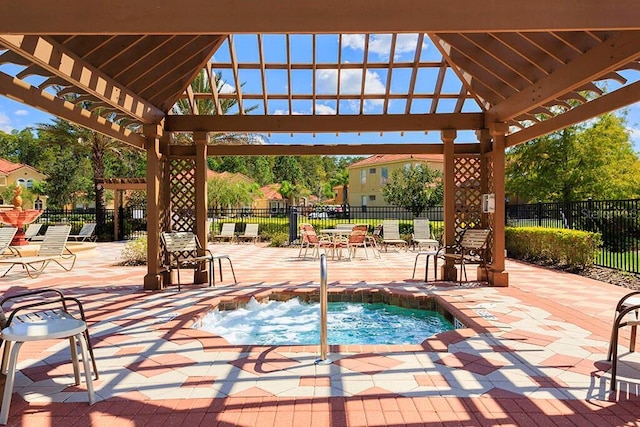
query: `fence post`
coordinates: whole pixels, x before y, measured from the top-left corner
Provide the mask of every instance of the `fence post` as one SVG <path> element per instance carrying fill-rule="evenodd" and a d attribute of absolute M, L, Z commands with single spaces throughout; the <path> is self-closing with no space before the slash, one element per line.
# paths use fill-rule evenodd
<path fill-rule="evenodd" d="M 543 207 L 543 205 L 541 201 L 538 201 L 537 209 L 538 211 L 537 215 L 538 217 L 538 226 L 541 227 L 542 225 Z"/>
<path fill-rule="evenodd" d="M 298 214 L 296 206 L 290 206 L 289 215 L 289 244 L 293 243 L 297 238 L 298 222 Z"/>

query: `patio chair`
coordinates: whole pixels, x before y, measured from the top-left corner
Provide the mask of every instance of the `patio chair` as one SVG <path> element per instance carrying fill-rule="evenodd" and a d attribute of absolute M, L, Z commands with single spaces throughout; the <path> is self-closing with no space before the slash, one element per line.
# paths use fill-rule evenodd
<path fill-rule="evenodd" d="M 238 241 L 244 241 L 246 240 L 251 241 L 255 244 L 258 240 L 259 236 L 258 232 L 259 226 L 259 224 L 255 224 L 251 223 L 252 224 L 246 224 L 245 230 L 244 233 L 237 236 Z"/>
<path fill-rule="evenodd" d="M 627 294 L 620 299 L 616 306 L 610 341 L 608 350 L 607 361 L 611 361 L 611 383 L 610 390 L 615 391 L 617 387 L 616 381 L 617 371 L 618 348 L 619 332 L 622 327 L 631 326 L 629 352 L 635 352 L 637 330 L 640 323 L 638 316 L 640 309 L 640 291 L 634 291 Z M 630 318 L 629 315 L 633 312 L 635 316 Z"/>
<path fill-rule="evenodd" d="M 314 259 L 320 257 L 319 251 L 321 248 L 325 250 L 325 254 L 327 249 L 334 250 L 334 243 L 325 236 L 318 236 L 315 231 L 314 227 L 310 224 L 305 223 L 300 225 L 302 241 L 298 257 L 300 257 L 302 253 L 302 249 L 305 249 L 303 258 L 306 258 L 306 255 L 309 248 L 313 248 L 312 255 Z"/>
<path fill-rule="evenodd" d="M 214 235 L 212 238 L 213 241 L 219 240 L 222 241 L 229 241 L 229 243 L 233 243 L 236 238 L 235 233 L 235 229 L 236 223 L 223 223 L 222 228 L 220 234 Z"/>
<path fill-rule="evenodd" d="M 42 227 L 42 224 L 37 223 L 39 224 L 29 224 L 29 225 L 25 231 L 25 232 L 24 236 L 25 240 L 30 241 L 35 238 L 40 237 L 44 237 L 42 236 L 37 236 L 39 232 Z"/>
<path fill-rule="evenodd" d="M 356 249 L 362 247 L 364 250 L 366 259 L 368 259 L 367 244 L 367 239 L 368 225 L 364 224 L 365 225 L 356 225 L 353 227 L 351 232 L 346 238 L 338 236 L 334 242 L 334 251 L 338 250 L 347 249 L 350 261 L 355 255 Z"/>
<path fill-rule="evenodd" d="M 462 281 L 462 276 L 464 272 L 465 281 L 467 280 L 466 265 L 471 264 L 477 264 L 483 267 L 488 278 L 487 254 L 488 256 L 488 244 L 490 233 L 490 229 L 465 229 L 462 234 L 458 243 L 454 245 L 440 247 L 441 256 L 445 261 L 450 260 L 455 264 L 459 264 L 461 268 L 459 279 L 460 284 Z M 450 253 L 442 252 L 447 250 L 453 250 Z"/>
<path fill-rule="evenodd" d="M 412 245 L 419 250 L 422 246 L 426 246 L 437 249 L 441 244 L 437 240 L 433 239 L 430 229 L 429 219 L 420 219 L 416 218 L 414 221 L 414 231 L 412 235 Z"/>
<path fill-rule="evenodd" d="M 17 227 L 11 227 L 5 226 L 0 229 L 0 257 L 12 257 L 20 255 L 18 251 L 12 247 L 11 248 L 11 243 L 18 230 Z M 10 253 L 6 254 L 7 250 Z"/>
<path fill-rule="evenodd" d="M 198 268 L 204 262 L 209 263 L 209 286 L 215 286 L 215 271 L 214 273 L 215 260 L 218 260 L 219 268 L 220 280 L 223 280 L 222 271 L 222 259 L 227 259 L 229 263 L 234 279 L 234 285 L 237 281 L 231 260 L 228 254 L 213 254 L 209 249 L 205 249 L 201 246 L 197 236 L 191 232 L 162 232 L 161 237 L 165 252 L 165 267 L 170 272 L 175 269 L 177 274 L 178 290 L 181 291 L 180 269 L 184 267 Z"/>
<path fill-rule="evenodd" d="M 34 278 L 40 275 L 51 262 L 56 263 L 66 271 L 70 271 L 75 264 L 76 256 L 66 247 L 67 239 L 71 229 L 71 225 L 61 225 L 59 226 L 49 226 L 47 229 L 37 255 L 36 256 L 18 257 L 7 259 L 0 259 L 0 264 L 10 264 L 10 266 L 0 277 L 4 277 L 15 265 L 21 265 L 27 273 L 29 277 Z M 72 260 L 70 266 L 65 266 L 62 261 Z"/>
<path fill-rule="evenodd" d="M 400 238 L 399 227 L 399 220 L 384 220 L 382 230 L 382 244 L 386 251 L 388 251 L 388 245 L 399 246 L 405 249 L 405 251 L 408 250 L 408 244 L 406 240 Z"/>
<path fill-rule="evenodd" d="M 91 241 L 95 241 L 96 237 L 95 233 L 96 223 L 85 223 L 82 228 L 77 235 L 69 235 L 69 240 L 73 239 L 75 241 L 79 241 L 83 242 L 88 240 Z"/>
<path fill-rule="evenodd" d="M 0 323 L 0 338 L 4 343 L 1 371 L 6 374 L 0 419 L 0 424 L 7 424 L 19 351 L 24 342 L 57 339 L 68 339 L 70 344 L 71 356 L 76 386 L 81 383 L 77 346 L 80 345 L 90 406 L 95 400 L 91 370 L 89 359 L 92 363 L 95 380 L 99 378 L 98 371 L 87 326 L 83 307 L 78 299 L 65 296 L 60 291 L 53 289 L 41 289 L 13 295 L 6 297 L 0 301 L 0 311 L 3 319 Z M 11 303 L 11 313 L 5 318 L 4 307 L 6 303 Z M 70 306 L 74 311 L 69 310 Z"/>

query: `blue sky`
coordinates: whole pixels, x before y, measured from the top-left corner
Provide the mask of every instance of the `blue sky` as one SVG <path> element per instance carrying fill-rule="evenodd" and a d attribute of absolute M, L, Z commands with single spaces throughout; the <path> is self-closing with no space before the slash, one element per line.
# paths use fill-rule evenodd
<path fill-rule="evenodd" d="M 371 134 L 298 134 L 271 134 L 267 139 L 272 143 L 377 143 L 440 142 L 440 133 L 405 132 L 403 136 L 399 133 Z M 369 66 L 364 74 L 366 95 L 380 95 L 379 99 L 367 99 L 362 106 L 359 100 L 341 100 L 339 104 L 332 100 L 316 100 L 316 114 L 361 114 L 380 114 L 383 110 L 383 96 L 388 76 L 388 69 L 381 67 Z M 364 59 L 365 36 L 357 34 L 343 35 L 341 52 L 339 52 L 338 35 L 317 35 L 315 58 L 317 64 L 336 64 L 340 58 L 341 64 L 362 64 Z M 398 35 L 395 51 L 390 53 L 391 35 L 379 34 L 369 37 L 367 62 L 372 63 L 387 63 L 393 54 L 394 63 L 413 63 L 418 37 L 415 33 Z M 7 132 L 50 121 L 51 116 L 30 107 L 0 96 L 0 130 Z M 264 59 L 266 63 L 287 63 L 287 41 L 285 35 L 263 35 Z M 260 63 L 257 35 L 235 35 L 234 40 L 236 57 L 239 63 Z M 308 35 L 291 35 L 289 42 L 292 64 L 302 63 L 309 64 L 313 59 L 312 37 Z M 362 89 L 363 68 L 345 69 L 340 70 L 340 95 L 359 94 Z M 338 70 L 329 68 L 316 70 L 316 94 L 335 95 L 338 91 Z M 244 95 L 253 94 L 261 98 L 263 91 L 259 69 L 240 69 L 239 77 Z M 285 95 L 289 92 L 287 70 L 266 70 L 266 85 L 268 93 Z M 291 71 L 291 93 L 303 95 L 312 93 L 312 70 L 295 70 Z M 433 93 L 437 75 L 438 68 L 424 68 L 419 71 L 414 93 Z M 640 151 L 640 102 L 626 109 L 629 129 L 636 151 Z M 406 94 L 409 90 L 411 68 L 396 68 L 391 75 L 391 93 Z M 420 61 L 439 63 L 443 58 L 426 36 L 420 50 Z M 446 73 L 442 89 L 443 94 L 459 94 L 462 84 L 453 72 Z M 291 109 L 293 114 L 310 115 L 313 110 L 312 100 L 293 100 Z M 270 100 L 267 106 L 269 114 L 290 114 L 288 100 Z M 220 91 L 235 92 L 235 80 L 230 68 L 220 68 L 225 85 Z M 432 107 L 429 99 L 414 99 L 411 105 L 411 113 L 426 113 Z M 230 46 L 225 42 L 214 56 L 214 63 L 230 63 Z M 389 100 L 388 114 L 405 113 L 406 100 Z M 265 114 L 262 99 L 245 100 L 245 108 L 255 105 L 255 110 L 248 114 Z M 437 112 L 451 112 L 455 101 L 443 99 L 438 104 Z M 457 142 L 475 141 L 475 136 L 470 132 L 459 132 Z M 468 101 L 463 105 L 463 112 L 476 112 L 480 109 L 474 102 Z M 0 71 L 13 75 L 21 69 L 11 65 L 0 65 Z M 631 82 L 640 78 L 640 72 L 631 72 L 623 74 Z M 38 77 L 32 76 L 26 80 L 32 84 L 39 84 Z M 610 89 L 616 89 L 619 83 L 609 81 Z"/>

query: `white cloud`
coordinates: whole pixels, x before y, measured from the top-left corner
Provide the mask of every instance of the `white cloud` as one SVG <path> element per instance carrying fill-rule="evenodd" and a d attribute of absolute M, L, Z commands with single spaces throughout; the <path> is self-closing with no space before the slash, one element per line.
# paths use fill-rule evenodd
<path fill-rule="evenodd" d="M 231 93 L 235 93 L 236 91 L 234 86 L 224 81 L 220 80 L 218 84 L 219 93 L 229 94 Z"/>
<path fill-rule="evenodd" d="M 280 109 L 276 109 L 273 113 L 273 115 L 290 115 L 289 110 Z M 291 114 L 292 115 L 302 115 L 305 113 L 294 111 Z"/>
<path fill-rule="evenodd" d="M 381 57 L 389 58 L 390 53 L 392 38 L 391 34 L 372 34 L 369 39 L 369 52 L 373 53 Z M 418 34 L 399 34 L 396 40 L 394 58 L 398 58 L 402 53 L 411 53 L 415 52 L 416 47 L 418 40 Z M 365 36 L 362 34 L 348 34 L 343 36 L 343 46 L 348 47 L 354 50 L 364 50 L 365 44 Z M 424 42 L 422 48 L 427 47 Z"/>
<path fill-rule="evenodd" d="M 340 94 L 357 94 L 361 92 L 363 69 L 346 69 L 340 71 Z M 334 69 L 327 69 L 325 70 L 317 70 L 316 75 L 319 92 L 328 93 L 337 93 L 338 70 Z M 378 73 L 367 70 L 365 74 L 365 88 L 364 92 L 368 94 L 385 94 L 385 87 Z"/>
<path fill-rule="evenodd" d="M 318 104 L 318 102 L 315 106 L 316 112 L 316 114 L 321 115 L 335 115 L 337 111 L 333 108 L 329 106 L 322 104 Z"/>
<path fill-rule="evenodd" d="M 0 112 L 0 130 L 7 133 L 10 133 L 14 128 L 11 124 L 8 116 Z"/>
<path fill-rule="evenodd" d="M 631 141 L 636 151 L 640 151 L 640 128 L 627 127 L 627 131 L 629 132 L 630 138 Z"/>
<path fill-rule="evenodd" d="M 15 115 L 22 116 L 26 116 L 30 113 L 28 111 L 23 109 L 19 109 L 14 112 Z"/>

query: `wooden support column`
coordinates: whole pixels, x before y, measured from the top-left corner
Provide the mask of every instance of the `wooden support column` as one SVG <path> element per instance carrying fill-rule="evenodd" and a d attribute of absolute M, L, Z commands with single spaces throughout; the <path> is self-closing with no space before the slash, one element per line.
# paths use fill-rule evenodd
<path fill-rule="evenodd" d="M 207 159 L 207 152 L 208 132 L 193 132 L 194 141 L 196 146 L 195 169 L 195 194 L 196 198 L 195 203 L 195 232 L 203 248 L 206 249 L 208 237 L 207 232 Z M 201 269 L 195 270 L 194 283 L 205 283 L 208 279 L 208 272 L 207 274 L 208 265 L 204 264 Z"/>
<path fill-rule="evenodd" d="M 147 168 L 146 180 L 147 186 L 147 273 L 144 279 L 144 289 L 149 290 L 158 290 L 163 288 L 163 270 L 160 264 L 160 206 L 161 175 L 160 171 L 162 156 L 160 152 L 160 140 L 163 130 L 161 125 L 144 125 L 144 134 L 146 138 Z"/>
<path fill-rule="evenodd" d="M 457 135 L 457 131 L 453 129 L 443 130 L 441 134 L 441 138 L 444 144 L 444 244 L 449 247 L 455 244 L 455 195 L 454 142 Z M 451 280 L 455 281 L 457 277 L 457 271 L 455 266 L 452 262 L 448 261 L 443 266 L 441 272 L 441 277 L 445 280 Z"/>
<path fill-rule="evenodd" d="M 494 286 L 508 286 L 508 274 L 505 270 L 505 144 L 506 140 L 505 136 L 508 130 L 508 126 L 504 123 L 495 123 L 489 127 L 490 133 L 493 139 L 493 148 L 492 152 L 493 166 L 493 188 L 495 195 L 495 211 L 493 215 L 493 244 L 492 263 L 489 275 L 490 282 Z"/>
<path fill-rule="evenodd" d="M 114 192 L 114 239 L 115 241 L 119 240 L 119 236 L 120 232 L 119 228 L 120 222 L 120 208 L 122 205 L 122 190 L 117 190 L 117 188 Z"/>

